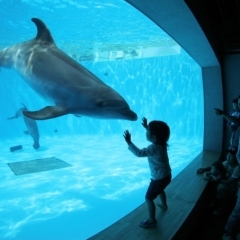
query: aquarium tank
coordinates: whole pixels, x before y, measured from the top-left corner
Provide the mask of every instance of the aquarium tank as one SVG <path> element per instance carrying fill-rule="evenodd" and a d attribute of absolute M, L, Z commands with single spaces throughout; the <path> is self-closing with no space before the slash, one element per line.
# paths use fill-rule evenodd
<path fill-rule="evenodd" d="M 124 130 L 129 130 L 132 136 L 132 141 L 140 148 L 146 147 L 150 144 L 146 139 L 146 131 L 142 125 L 142 118 L 146 117 L 148 121 L 157 120 L 165 121 L 171 129 L 168 151 L 173 178 L 183 170 L 203 149 L 203 89 L 201 68 L 175 40 L 139 11 L 123 0 L 82 1 L 72 0 L 0 0 L 0 50 L 35 38 L 37 34 L 37 29 L 31 18 L 37 18 L 44 22 L 51 33 L 57 47 L 99 79 L 122 97 L 133 112 L 137 113 L 138 119 L 134 121 L 124 119 L 82 115 L 78 113 L 68 114 L 54 118 L 28 121 L 22 114 L 23 110 L 36 111 L 55 104 L 43 97 L 36 91 L 38 90 L 23 80 L 32 66 L 14 57 L 11 64 L 21 64 L 22 74 L 10 67 L 0 65 L 0 107 L 1 111 L 0 146 L 1 151 L 0 162 L 0 239 L 30 240 L 43 239 L 55 240 L 68 239 L 87 239 L 120 219 L 143 203 L 146 190 L 150 180 L 150 173 L 147 158 L 137 158 L 129 151 L 123 136 Z M 19 44 L 11 52 L 0 55 L 0 62 L 14 54 L 20 57 L 22 53 Z M 82 94 L 87 96 L 92 89 L 79 81 L 78 87 L 82 89 Z M 46 66 L 42 60 L 42 71 L 56 67 L 54 62 Z M 63 83 L 60 89 L 53 89 L 59 91 L 65 88 Z M 61 65 L 58 72 L 62 72 Z M 98 96 L 93 94 L 92 99 Z M 40 88 L 41 82 L 38 78 Z"/>

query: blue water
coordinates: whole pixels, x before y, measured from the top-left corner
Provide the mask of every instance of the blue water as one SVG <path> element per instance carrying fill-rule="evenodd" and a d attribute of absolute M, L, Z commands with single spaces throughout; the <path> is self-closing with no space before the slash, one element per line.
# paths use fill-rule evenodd
<path fill-rule="evenodd" d="M 147 159 L 138 159 L 129 152 L 122 136 L 124 130 L 128 129 L 132 134 L 132 139 L 140 148 L 149 145 L 145 138 L 145 132 L 141 125 L 141 118 L 145 116 L 148 120 L 159 119 L 167 122 L 171 129 L 171 137 L 169 143 L 169 157 L 174 177 L 196 156 L 202 151 L 203 135 L 203 93 L 201 69 L 187 53 L 182 49 L 163 31 L 125 2 L 116 0 L 88 1 L 54 1 L 0 0 L 0 49 L 35 37 L 36 29 L 30 19 L 37 16 L 46 23 L 59 47 L 86 67 L 103 81 L 122 95 L 139 118 L 136 122 L 117 120 L 102 120 L 85 117 L 78 118 L 71 115 L 45 121 L 38 121 L 41 148 L 37 151 L 32 148 L 32 139 L 23 133 L 26 128 L 22 119 L 7 120 L 24 104 L 31 110 L 37 110 L 49 104 L 38 95 L 12 70 L 1 68 L 0 75 L 0 107 L 1 111 L 0 146 L 1 151 L 0 162 L 0 239 L 34 240 L 39 239 L 85 239 L 102 230 L 128 213 L 144 202 L 144 196 L 150 177 Z M 37 159 L 55 156 L 73 165 L 72 167 L 19 176 L 14 175 L 7 163 Z M 21 151 L 10 152 L 9 147 L 20 144 L 24 147 Z M 121 54 L 134 50 L 140 53 L 137 57 Z M 174 46 L 181 51 L 173 51 L 167 47 Z M 119 53 L 121 58 L 117 60 L 111 57 Z M 156 49 L 165 50 L 156 55 Z"/>

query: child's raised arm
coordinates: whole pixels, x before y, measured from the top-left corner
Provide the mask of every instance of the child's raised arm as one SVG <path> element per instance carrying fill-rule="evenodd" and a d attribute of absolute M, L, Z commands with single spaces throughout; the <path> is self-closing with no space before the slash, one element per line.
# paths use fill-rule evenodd
<path fill-rule="evenodd" d="M 129 131 L 127 130 L 125 130 L 123 136 L 126 142 L 129 144 L 131 143 L 131 135 Z"/>
<path fill-rule="evenodd" d="M 142 124 L 145 129 L 147 129 L 148 126 L 147 121 L 147 120 L 144 116 L 142 119 Z"/>

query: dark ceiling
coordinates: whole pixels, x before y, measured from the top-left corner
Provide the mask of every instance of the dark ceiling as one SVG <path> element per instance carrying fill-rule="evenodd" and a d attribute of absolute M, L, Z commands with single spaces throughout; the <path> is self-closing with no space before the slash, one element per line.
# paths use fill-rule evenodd
<path fill-rule="evenodd" d="M 240 0 L 184 0 L 192 12 L 202 28 L 206 35 L 216 54 L 220 57 L 225 54 L 229 54 L 240 53 Z"/>

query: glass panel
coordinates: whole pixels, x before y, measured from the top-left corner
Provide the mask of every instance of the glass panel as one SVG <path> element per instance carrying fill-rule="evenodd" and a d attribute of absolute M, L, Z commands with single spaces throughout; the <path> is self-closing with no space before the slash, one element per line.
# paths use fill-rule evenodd
<path fill-rule="evenodd" d="M 149 121 L 157 119 L 167 122 L 171 129 L 171 137 L 169 143 L 169 157 L 174 177 L 202 151 L 203 137 L 203 91 L 201 69 L 196 63 L 177 43 L 162 30 L 138 11 L 124 1 L 116 0 L 88 1 L 48 0 L 0 0 L 0 49 L 32 39 L 36 36 L 36 28 L 30 18 L 37 17 L 45 22 L 51 32 L 57 46 L 120 94 L 138 116 L 137 122 L 118 119 L 103 119 L 81 116 L 68 115 L 48 120 L 37 121 L 40 135 L 40 147 L 37 151 L 32 147 L 33 143 L 32 137 L 24 133 L 27 129 L 22 117 L 10 120 L 24 104 L 30 110 L 34 111 L 53 104 L 42 98 L 20 78 L 17 72 L 1 66 L 0 77 L 1 140 L 0 145 L 1 151 L 0 162 L 1 175 L 0 224 L 0 238 L 25 239 L 33 239 L 36 235 L 43 239 L 50 236 L 60 239 L 67 235 L 69 239 L 86 239 L 119 219 L 144 202 L 144 195 L 149 182 L 150 175 L 147 160 L 134 157 L 128 150 L 122 134 L 126 128 L 131 132 L 133 142 L 141 148 L 149 145 L 145 136 L 145 131 L 141 125 L 142 117 L 146 117 Z M 58 158 L 74 166 L 66 168 L 15 176 L 6 163 L 49 158 Z"/>

